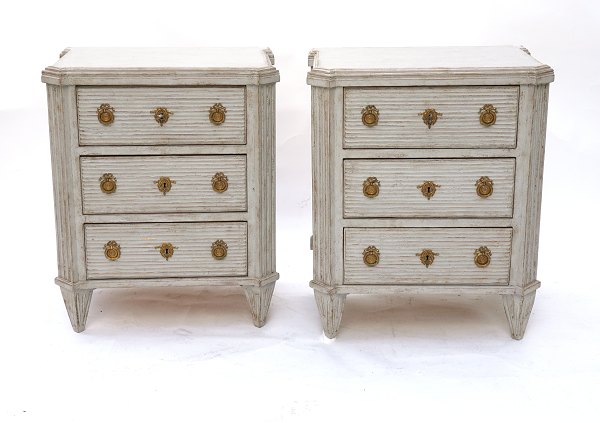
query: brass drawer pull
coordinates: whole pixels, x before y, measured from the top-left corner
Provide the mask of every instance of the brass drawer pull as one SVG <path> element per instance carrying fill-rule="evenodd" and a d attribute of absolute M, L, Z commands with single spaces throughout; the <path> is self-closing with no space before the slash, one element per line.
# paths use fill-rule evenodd
<path fill-rule="evenodd" d="M 110 194 L 115 192 L 117 187 L 117 179 L 110 173 L 105 173 L 99 178 L 100 186 L 101 191 L 107 194 Z"/>
<path fill-rule="evenodd" d="M 114 121 L 114 115 L 115 109 L 107 103 L 103 103 L 97 110 L 98 121 L 102 124 L 106 126 L 111 125 Z"/>
<path fill-rule="evenodd" d="M 493 191 L 493 182 L 489 177 L 485 176 L 482 176 L 476 183 L 476 191 L 478 196 L 482 198 L 486 198 L 492 195 Z"/>
<path fill-rule="evenodd" d="M 497 109 L 491 104 L 485 104 L 480 110 L 480 121 L 481 125 L 490 126 L 495 124 L 496 120 Z"/>
<path fill-rule="evenodd" d="M 161 176 L 158 180 L 154 181 L 154 184 L 158 185 L 157 186 L 159 191 L 163 193 L 163 195 L 167 195 L 165 194 L 170 191 L 173 184 L 177 184 L 175 180 L 172 180 L 168 177 Z"/>
<path fill-rule="evenodd" d="M 439 116 L 442 116 L 443 114 L 436 111 L 435 109 L 431 108 L 432 109 L 427 109 L 423 112 L 420 112 L 419 115 L 422 116 L 423 121 L 427 126 L 430 129 L 437 121 Z"/>
<path fill-rule="evenodd" d="M 174 246 L 170 243 L 163 243 L 160 245 L 155 247 L 155 248 L 160 250 L 160 253 L 163 258 L 168 261 L 173 255 L 175 249 L 179 248 Z"/>
<path fill-rule="evenodd" d="M 491 260 L 491 256 L 492 254 L 490 250 L 486 246 L 482 246 L 475 250 L 474 255 L 474 263 L 475 263 L 477 267 L 484 268 L 488 266 L 490 264 Z"/>
<path fill-rule="evenodd" d="M 225 107 L 220 103 L 216 103 L 210 108 L 209 113 L 209 119 L 213 124 L 218 125 L 219 125 L 225 122 L 226 114 L 227 111 Z"/>
<path fill-rule="evenodd" d="M 116 241 L 112 240 L 105 244 L 104 249 L 104 254 L 106 258 L 107 259 L 111 261 L 115 261 L 119 259 L 121 254 L 120 246 Z"/>
<path fill-rule="evenodd" d="M 217 172 L 212 178 L 212 187 L 215 192 L 220 193 L 227 191 L 228 187 L 228 177 L 222 172 Z"/>
<path fill-rule="evenodd" d="M 169 109 L 164 108 L 160 107 L 162 108 L 157 108 L 149 113 L 153 114 L 156 121 L 162 127 L 168 121 L 170 116 L 174 113 L 167 110 Z"/>
<path fill-rule="evenodd" d="M 362 109 L 362 121 L 364 125 L 370 127 L 374 126 L 378 124 L 379 116 L 379 111 L 375 105 L 368 105 Z"/>
<path fill-rule="evenodd" d="M 363 183 L 363 193 L 366 197 L 373 198 L 378 196 L 380 189 L 380 184 L 379 180 L 375 177 L 368 177 Z"/>
<path fill-rule="evenodd" d="M 422 194 L 429 200 L 433 197 L 440 185 L 435 184 L 433 181 L 424 181 L 423 184 L 417 186 L 417 188 L 421 190 Z"/>
<path fill-rule="evenodd" d="M 227 255 L 228 247 L 225 241 L 221 240 L 217 240 L 212 244 L 211 251 L 212 257 L 217 260 L 221 260 L 225 258 Z"/>
<path fill-rule="evenodd" d="M 374 246 L 368 246 L 363 252 L 363 260 L 364 264 L 370 267 L 376 266 L 379 262 L 380 253 L 378 249 Z"/>
<path fill-rule="evenodd" d="M 416 254 L 420 259 L 421 263 L 426 266 L 426 268 L 433 264 L 435 257 L 439 255 L 439 253 L 435 253 L 430 249 L 425 249 L 420 253 L 416 253 Z"/>

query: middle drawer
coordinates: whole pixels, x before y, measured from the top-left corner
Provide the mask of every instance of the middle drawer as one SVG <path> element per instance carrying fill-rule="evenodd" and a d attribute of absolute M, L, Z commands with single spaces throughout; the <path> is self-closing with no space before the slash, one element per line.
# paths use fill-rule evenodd
<path fill-rule="evenodd" d="M 351 159 L 344 160 L 344 217 L 351 218 L 371 217 L 394 218 L 427 217 L 512 217 L 515 168 L 515 158 L 501 158 L 499 159 L 369 159 L 365 160 Z"/>
<path fill-rule="evenodd" d="M 238 212 L 247 210 L 247 186 L 246 155 L 202 155 L 200 156 L 128 156 L 81 157 L 83 214 L 146 213 L 201 212 Z"/>

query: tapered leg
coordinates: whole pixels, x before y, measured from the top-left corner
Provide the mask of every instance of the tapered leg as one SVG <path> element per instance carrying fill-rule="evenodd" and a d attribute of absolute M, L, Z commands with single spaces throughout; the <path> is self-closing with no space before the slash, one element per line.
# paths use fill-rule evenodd
<path fill-rule="evenodd" d="M 529 319 L 534 302 L 536 290 L 533 291 L 525 295 L 504 295 L 503 297 L 504 307 L 510 327 L 512 338 L 518 340 L 522 339 Z"/>
<path fill-rule="evenodd" d="M 85 326 L 88 314 L 90 303 L 92 296 L 93 290 L 82 290 L 69 287 L 61 287 L 61 291 L 66 308 L 74 331 L 79 333 L 85 330 Z"/>
<path fill-rule="evenodd" d="M 341 320 L 346 297 L 347 294 L 331 294 L 325 293 L 315 290 L 314 293 L 316 302 L 321 319 L 324 332 L 327 337 L 331 339 L 337 336 Z"/>
<path fill-rule="evenodd" d="M 256 327 L 260 327 L 264 326 L 275 286 L 275 282 L 260 287 L 254 286 L 244 286 L 244 290 L 249 304 L 254 324 Z"/>

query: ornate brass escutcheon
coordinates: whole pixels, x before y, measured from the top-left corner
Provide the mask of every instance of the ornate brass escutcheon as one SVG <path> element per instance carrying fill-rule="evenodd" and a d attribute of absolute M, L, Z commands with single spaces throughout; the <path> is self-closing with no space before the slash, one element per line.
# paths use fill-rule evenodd
<path fill-rule="evenodd" d="M 482 176 L 476 183 L 476 191 L 479 197 L 485 198 L 491 196 L 493 192 L 493 182 L 489 177 L 485 176 Z"/>
<path fill-rule="evenodd" d="M 423 112 L 420 112 L 419 115 L 422 116 L 422 119 L 429 129 L 437 122 L 439 116 L 442 116 L 443 114 L 436 111 L 435 109 L 431 108 L 432 109 L 427 109 Z"/>
<path fill-rule="evenodd" d="M 435 184 L 433 181 L 424 181 L 423 184 L 417 186 L 417 188 L 421 190 L 422 194 L 429 200 L 433 197 L 440 185 Z"/>
<path fill-rule="evenodd" d="M 115 261 L 119 259 L 121 254 L 120 247 L 120 246 L 116 241 L 112 240 L 105 244 L 104 249 L 104 254 L 106 258 L 107 259 L 111 261 Z"/>
<path fill-rule="evenodd" d="M 209 113 L 209 119 L 213 124 L 218 125 L 222 124 L 225 120 L 227 111 L 225 107 L 220 103 L 216 103 L 210 108 Z"/>
<path fill-rule="evenodd" d="M 212 257 L 216 259 L 216 260 L 220 260 L 224 259 L 227 255 L 228 247 L 225 241 L 221 240 L 216 240 L 216 241 L 212 243 L 211 251 Z"/>
<path fill-rule="evenodd" d="M 485 104 L 480 110 L 480 123 L 485 126 L 490 126 L 496 123 L 496 119 L 497 109 L 491 104 Z"/>
<path fill-rule="evenodd" d="M 364 264 L 370 267 L 376 266 L 379 262 L 380 253 L 378 249 L 374 246 L 368 246 L 363 252 L 363 260 Z"/>
<path fill-rule="evenodd" d="M 162 108 L 157 108 L 149 113 L 153 114 L 156 121 L 162 127 L 168 121 L 170 116 L 174 113 L 167 110 L 169 109 L 164 108 L 160 107 Z"/>
<path fill-rule="evenodd" d="M 439 255 L 438 253 L 434 253 L 431 249 L 425 249 L 420 253 L 416 253 L 416 254 L 420 259 L 421 263 L 426 266 L 426 268 L 433 264 L 435 257 Z"/>
<path fill-rule="evenodd" d="M 173 184 L 177 184 L 175 180 L 172 180 L 168 177 L 161 176 L 158 180 L 154 181 L 154 184 L 158 185 L 157 186 L 159 191 L 163 193 L 163 195 L 167 195 L 165 194 L 170 191 Z"/>
<path fill-rule="evenodd" d="M 114 122 L 114 112 L 115 112 L 114 108 L 109 105 L 111 104 L 103 103 L 97 109 L 97 114 L 99 122 L 104 125 L 107 126 Z"/>
<path fill-rule="evenodd" d="M 174 246 L 170 243 L 163 243 L 160 245 L 155 247 L 155 248 L 160 250 L 160 255 L 168 261 L 173 255 L 174 254 L 174 250 L 178 248 Z"/>
<path fill-rule="evenodd" d="M 375 105 L 368 105 L 362 109 L 362 121 L 364 125 L 370 127 L 374 126 L 378 124 L 379 115 L 379 111 Z"/>
<path fill-rule="evenodd" d="M 222 172 L 217 172 L 212 178 L 212 186 L 214 191 L 218 193 L 222 193 L 228 190 L 228 177 Z"/>
<path fill-rule="evenodd" d="M 475 250 L 474 255 L 474 263 L 475 263 L 477 267 L 484 268 L 488 266 L 490 264 L 491 260 L 491 256 L 492 254 L 490 250 L 486 246 L 482 246 Z"/>
<path fill-rule="evenodd" d="M 378 196 L 380 189 L 380 184 L 379 180 L 375 177 L 368 177 L 363 183 L 363 193 L 366 197 L 373 198 Z"/>
<path fill-rule="evenodd" d="M 101 191 L 107 194 L 110 194 L 115 192 L 117 187 L 117 179 L 110 173 L 105 173 L 99 179 Z"/>

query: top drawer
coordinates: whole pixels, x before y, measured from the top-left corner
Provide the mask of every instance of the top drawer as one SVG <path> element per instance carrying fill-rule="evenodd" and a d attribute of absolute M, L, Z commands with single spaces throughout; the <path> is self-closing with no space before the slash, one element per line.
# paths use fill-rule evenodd
<path fill-rule="evenodd" d="M 346 88 L 344 92 L 344 148 L 514 148 L 516 144 L 517 119 L 519 90 L 518 86 L 501 86 L 499 87 L 413 87 L 391 88 Z"/>
<path fill-rule="evenodd" d="M 77 92 L 79 131 L 79 145 L 146 145 L 169 144 L 245 144 L 245 87 L 141 87 L 129 88 L 107 87 L 78 87 Z"/>

